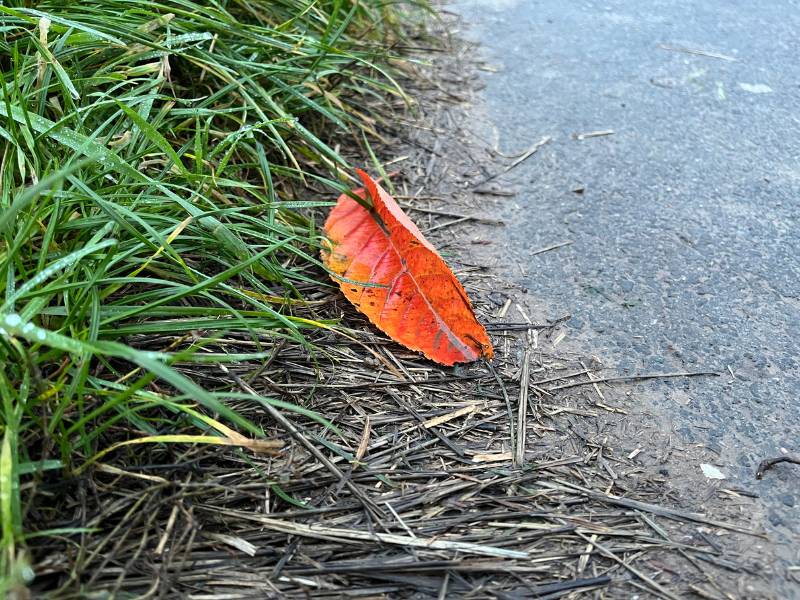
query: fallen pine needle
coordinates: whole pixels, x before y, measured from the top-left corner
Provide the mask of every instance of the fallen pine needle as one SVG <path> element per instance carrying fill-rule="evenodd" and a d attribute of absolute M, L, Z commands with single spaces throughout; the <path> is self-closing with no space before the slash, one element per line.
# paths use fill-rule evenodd
<path fill-rule="evenodd" d="M 512 459 L 512 452 L 505 452 L 503 453 L 496 453 L 476 454 L 472 457 L 472 461 L 477 463 L 484 462 L 492 462 L 507 461 Z"/>
<path fill-rule="evenodd" d="M 612 135 L 616 132 L 613 130 L 610 129 L 606 130 L 601 130 L 583 133 L 574 135 L 574 139 L 581 141 L 591 138 Z"/>
<path fill-rule="evenodd" d="M 257 522 L 267 529 L 300 536 L 330 540 L 351 541 L 370 541 L 409 547 L 436 550 L 446 550 L 462 552 L 469 554 L 507 558 L 524 559 L 530 557 L 528 552 L 507 549 L 464 542 L 451 541 L 440 539 L 430 539 L 385 533 L 371 532 L 351 529 L 327 527 L 322 525 L 300 523 L 267 517 L 254 513 L 239 511 L 226 511 L 226 515 Z M 213 507 L 204 507 L 215 510 L 219 510 Z"/>
<path fill-rule="evenodd" d="M 430 419 L 426 421 L 422 424 L 424 428 L 428 429 L 437 426 L 466 415 L 472 414 L 478 410 L 478 404 L 474 404 L 472 405 L 466 406 L 453 412 Z"/>
<path fill-rule="evenodd" d="M 682 377 L 711 376 L 719 376 L 719 373 L 710 371 L 704 371 L 700 372 L 680 372 L 653 374 L 623 376 L 603 378 L 564 384 L 546 389 L 550 392 L 557 390 L 580 386 L 607 382 L 624 381 L 637 381 L 655 379 L 660 379 Z"/>

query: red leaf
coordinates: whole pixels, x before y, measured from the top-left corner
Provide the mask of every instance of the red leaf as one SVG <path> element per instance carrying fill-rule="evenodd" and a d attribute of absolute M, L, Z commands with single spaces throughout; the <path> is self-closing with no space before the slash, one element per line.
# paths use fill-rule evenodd
<path fill-rule="evenodd" d="M 419 351 L 432 360 L 447 365 L 493 357 L 493 350 L 485 328 L 478 322 L 464 289 L 435 249 L 397 204 L 395 200 L 364 172 L 357 170 L 366 187 L 354 191 L 360 198 L 372 200 L 373 210 L 369 211 L 346 194 L 341 195 L 324 225 L 331 247 L 322 251 L 323 262 L 330 269 L 348 300 L 374 324 L 396 341 L 413 350 Z"/>

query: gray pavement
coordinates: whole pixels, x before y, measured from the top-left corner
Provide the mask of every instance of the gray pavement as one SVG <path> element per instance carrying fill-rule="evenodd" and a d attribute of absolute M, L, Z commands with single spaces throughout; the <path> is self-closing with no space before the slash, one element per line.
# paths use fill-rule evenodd
<path fill-rule="evenodd" d="M 759 494 L 769 529 L 790 543 L 800 541 L 800 467 L 782 464 L 757 483 L 752 476 L 759 461 L 786 451 L 800 452 L 800 46 L 800 2 L 650 1 L 460 0 L 450 5 L 467 19 L 466 37 L 482 42 L 482 57 L 498 71 L 486 74 L 483 100 L 503 152 L 525 149 L 547 134 L 554 140 L 500 181 L 518 190 L 506 209 L 510 256 L 520 261 L 527 275 L 517 277 L 550 317 L 573 314 L 570 326 L 585 350 L 612 362 L 622 373 L 711 369 L 728 373 L 724 377 L 660 383 L 649 401 L 670 415 L 685 440 L 706 445 L 719 455 L 718 466 L 732 484 Z M 571 246 L 534 257 L 525 252 L 573 239 Z M 577 140 L 574 134 L 611 129 L 614 135 Z M 712 52 L 719 56 L 696 55 L 684 50 Z"/>

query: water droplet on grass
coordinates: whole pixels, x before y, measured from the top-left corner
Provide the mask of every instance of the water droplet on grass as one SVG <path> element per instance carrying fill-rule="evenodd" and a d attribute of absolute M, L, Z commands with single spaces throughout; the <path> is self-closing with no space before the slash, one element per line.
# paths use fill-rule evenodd
<path fill-rule="evenodd" d="M 14 328 L 18 327 L 21 324 L 22 320 L 18 314 L 13 313 L 9 314 L 5 317 L 5 322 L 9 327 Z"/>

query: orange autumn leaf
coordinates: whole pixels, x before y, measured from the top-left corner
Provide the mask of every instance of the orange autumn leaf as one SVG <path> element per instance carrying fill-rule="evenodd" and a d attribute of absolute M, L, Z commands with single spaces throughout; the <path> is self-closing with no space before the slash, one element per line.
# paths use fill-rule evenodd
<path fill-rule="evenodd" d="M 492 358 L 493 349 L 485 328 L 478 322 L 463 287 L 435 249 L 398 205 L 396 201 L 363 171 L 357 170 L 366 187 L 353 191 L 360 198 L 371 201 L 374 210 L 370 211 L 344 193 L 331 211 L 325 224 L 325 229 L 330 245 L 322 251 L 323 262 L 329 268 L 347 299 L 375 325 L 393 339 L 410 349 L 421 352 L 430 359 L 449 366 L 457 363 L 474 361 L 482 357 Z"/>

